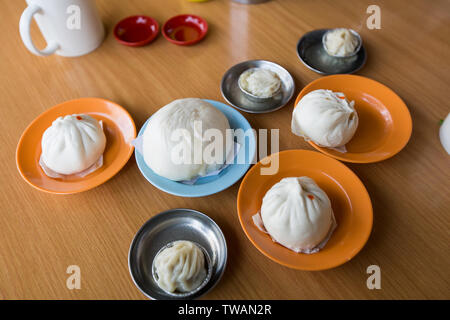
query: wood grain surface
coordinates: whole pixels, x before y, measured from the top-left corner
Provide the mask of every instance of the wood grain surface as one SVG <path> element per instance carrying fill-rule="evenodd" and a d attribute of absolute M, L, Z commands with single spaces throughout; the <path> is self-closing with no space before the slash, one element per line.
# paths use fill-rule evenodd
<path fill-rule="evenodd" d="M 191 3 L 185 0 L 102 0 L 97 3 L 108 34 L 101 47 L 91 54 L 79 58 L 37 57 L 28 52 L 20 40 L 18 25 L 26 1 L 1 0 L 0 20 L 2 25 L 0 59 L 0 131 L 2 144 L 0 158 L 0 299 L 145 299 L 130 279 L 127 263 L 129 245 L 135 233 L 144 222 L 161 211 L 181 207 L 196 209 L 211 216 L 222 229 L 228 242 L 229 252 L 228 266 L 220 283 L 204 298 L 211 299 L 359 299 L 450 298 L 450 156 L 443 150 L 438 138 L 439 121 L 449 113 L 450 89 L 450 2 L 446 0 L 377 1 L 373 0 L 275 0 L 264 4 L 249 6 L 222 0 L 214 0 L 204 3 Z M 279 63 L 292 73 L 298 90 L 321 76 L 305 68 L 296 56 L 296 43 L 305 32 L 321 27 L 352 27 L 361 33 L 368 53 L 367 65 L 357 74 L 378 80 L 393 89 L 408 104 L 413 120 L 413 135 L 406 148 L 393 158 L 376 164 L 347 164 L 364 183 L 372 199 L 374 210 L 374 227 L 367 245 L 353 260 L 335 269 L 321 272 L 305 272 L 288 269 L 269 260 L 253 247 L 242 231 L 237 217 L 236 199 L 240 181 L 225 191 L 204 198 L 185 198 L 168 195 L 149 184 L 140 173 L 133 156 L 123 170 L 108 182 L 88 192 L 66 196 L 51 195 L 33 189 L 20 177 L 15 164 L 16 145 L 22 132 L 33 119 L 49 107 L 67 100 L 82 97 L 101 97 L 120 103 L 130 112 L 139 128 L 150 115 L 172 100 L 185 97 L 199 97 L 223 101 L 219 87 L 222 76 L 229 67 L 245 60 L 261 58 Z M 151 45 L 141 48 L 124 47 L 115 41 L 111 31 L 117 21 L 128 15 L 145 14 L 152 16 L 161 24 L 168 18 L 179 13 L 192 13 L 202 15 L 211 26 L 205 41 L 191 47 L 179 47 L 168 42 L 160 35 Z M 312 149 L 309 145 L 289 131 L 294 98 L 285 108 L 270 114 L 244 114 L 254 128 L 280 128 L 280 149 Z M 81 269 L 81 290 L 69 290 L 66 286 L 66 267 L 77 264 Z M 379 4 L 382 16 L 380 31 L 366 28 L 367 8 L 371 4 Z M 373 264 L 381 266 L 381 290 L 368 290 L 366 268 Z M 32 37 L 41 38 L 35 25 Z"/>

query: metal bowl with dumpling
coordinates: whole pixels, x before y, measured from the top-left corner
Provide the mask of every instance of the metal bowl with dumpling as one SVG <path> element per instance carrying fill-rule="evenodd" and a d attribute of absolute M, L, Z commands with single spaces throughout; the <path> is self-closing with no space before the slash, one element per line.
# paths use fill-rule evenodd
<path fill-rule="evenodd" d="M 189 209 L 173 209 L 161 213 L 151 218 L 139 229 L 131 244 L 128 257 L 129 270 L 133 281 L 140 291 L 148 298 L 158 300 L 189 300 L 198 298 L 211 290 L 220 280 L 225 270 L 227 259 L 227 247 L 225 238 L 219 226 L 210 218 L 201 212 Z M 190 241 L 199 247 L 203 253 L 205 258 L 206 277 L 199 286 L 188 292 L 169 292 L 161 287 L 158 283 L 158 276 L 155 270 L 155 259 L 159 253 L 179 240 Z"/>

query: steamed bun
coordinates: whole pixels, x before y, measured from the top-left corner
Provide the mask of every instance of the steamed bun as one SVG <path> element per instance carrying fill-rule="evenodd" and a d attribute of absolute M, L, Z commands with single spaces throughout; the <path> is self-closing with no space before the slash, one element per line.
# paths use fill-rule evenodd
<path fill-rule="evenodd" d="M 100 124 L 97 120 L 86 114 L 74 114 L 72 115 L 62 116 L 56 119 L 48 129 L 44 133 L 41 142 L 42 149 L 41 160 L 47 167 L 58 174 L 69 175 L 81 172 L 95 164 L 103 154 L 106 144 L 106 137 Z"/>
<path fill-rule="evenodd" d="M 325 50 L 331 55 L 341 57 L 349 56 L 355 52 L 359 45 L 359 40 L 349 29 L 343 28 L 337 28 L 326 33 L 324 45 Z"/>
<path fill-rule="evenodd" d="M 310 252 L 325 240 L 331 231 L 335 223 L 334 216 L 329 198 L 323 190 L 316 184 L 314 180 L 308 177 L 289 177 L 283 179 L 271 187 L 264 197 L 262 203 L 260 214 L 265 228 L 270 235 L 275 241 L 288 248 L 296 252 Z"/>
<path fill-rule="evenodd" d="M 168 292 L 189 292 L 194 290 L 199 287 L 207 275 L 205 264 L 205 258 L 202 250 L 195 244 L 189 241 L 180 240 L 173 243 L 173 245 L 164 249 L 155 257 L 154 266 L 154 272 L 156 273 L 158 286 Z"/>
<path fill-rule="evenodd" d="M 151 117 L 143 134 L 143 155 L 145 163 L 158 175 L 175 181 L 188 180 L 205 175 L 222 167 L 226 160 L 227 152 L 232 146 L 225 144 L 226 130 L 230 128 L 228 120 L 223 113 L 204 100 L 195 98 L 187 98 L 173 101 L 159 110 Z M 208 161 L 203 157 L 206 147 L 212 144 L 213 139 L 205 138 L 204 132 L 209 129 L 215 129 L 222 134 L 223 140 L 221 142 L 223 146 L 222 155 Z"/>
<path fill-rule="evenodd" d="M 242 73 L 239 78 L 239 84 L 242 89 L 251 94 L 257 97 L 262 98 L 268 98 L 274 96 L 279 90 L 281 86 L 281 81 L 277 73 L 267 69 L 261 68 L 251 68 Z"/>
<path fill-rule="evenodd" d="M 308 93 L 302 98 L 294 109 L 292 118 L 291 129 L 293 133 L 312 141 L 320 146 L 327 147 L 339 147 L 344 145 L 350 141 L 355 133 L 358 126 L 359 120 L 358 115 L 354 107 L 354 101 L 349 102 L 343 93 L 335 92 L 328 90 L 319 89 Z"/>

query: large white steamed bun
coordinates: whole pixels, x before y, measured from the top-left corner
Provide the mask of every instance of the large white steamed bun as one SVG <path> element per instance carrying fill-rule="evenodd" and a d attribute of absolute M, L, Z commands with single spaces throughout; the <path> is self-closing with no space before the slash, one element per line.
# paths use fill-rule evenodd
<path fill-rule="evenodd" d="M 330 200 L 324 191 L 316 184 L 314 180 L 308 177 L 289 177 L 283 179 L 271 187 L 265 195 L 263 199 L 260 213 L 265 228 L 270 235 L 275 241 L 288 248 L 296 252 L 302 252 L 311 253 L 326 239 L 334 226 L 335 222 Z"/>
<path fill-rule="evenodd" d="M 357 129 L 359 121 L 358 115 L 354 107 L 354 101 L 349 102 L 343 93 L 320 89 L 306 94 L 298 103 L 293 112 L 291 127 L 293 133 L 324 147 L 339 147 L 343 146 L 351 140 Z"/>
<path fill-rule="evenodd" d="M 97 162 L 102 155 L 106 145 L 106 137 L 100 124 L 97 120 L 86 114 L 75 114 L 57 118 L 52 124 L 44 133 L 41 142 L 42 149 L 41 160 L 48 168 L 59 174 L 68 175 L 79 173 L 87 169 Z"/>
<path fill-rule="evenodd" d="M 230 128 L 228 120 L 223 113 L 204 100 L 195 97 L 176 100 L 161 108 L 151 117 L 143 134 L 143 154 L 145 163 L 158 175 L 175 181 L 190 180 L 199 176 L 203 176 L 221 168 L 225 162 L 227 153 L 232 147 L 226 144 L 226 130 Z M 216 129 L 221 132 L 223 140 L 222 157 L 217 161 L 208 161 L 203 157 L 205 148 L 212 144 L 213 139 L 205 137 L 204 132 L 209 129 Z M 180 137 L 175 133 L 183 133 Z M 201 123 L 201 128 L 195 124 Z"/>

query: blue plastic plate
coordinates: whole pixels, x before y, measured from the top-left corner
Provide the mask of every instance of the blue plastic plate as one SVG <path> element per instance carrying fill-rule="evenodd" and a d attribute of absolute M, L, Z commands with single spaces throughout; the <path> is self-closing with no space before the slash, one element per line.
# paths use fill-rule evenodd
<path fill-rule="evenodd" d="M 153 185 L 159 189 L 173 195 L 188 197 L 199 197 L 214 194 L 226 189 L 231 186 L 241 178 L 247 171 L 254 160 L 256 155 L 256 139 L 254 135 L 246 135 L 245 143 L 241 146 L 236 157 L 240 159 L 245 159 L 244 164 L 231 164 L 217 175 L 208 177 L 200 178 L 192 185 L 185 184 L 167 179 L 156 174 L 147 166 L 142 155 L 135 149 L 135 155 L 138 167 L 145 178 Z M 223 103 L 211 100 L 204 99 L 224 114 L 228 119 L 231 129 L 237 129 L 241 128 L 245 131 L 252 129 L 246 118 L 233 108 Z M 141 136 L 144 132 L 148 122 L 148 119 L 140 130 L 138 136 Z"/>

